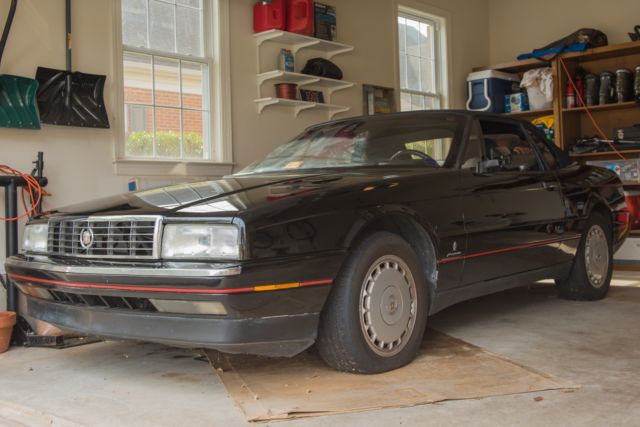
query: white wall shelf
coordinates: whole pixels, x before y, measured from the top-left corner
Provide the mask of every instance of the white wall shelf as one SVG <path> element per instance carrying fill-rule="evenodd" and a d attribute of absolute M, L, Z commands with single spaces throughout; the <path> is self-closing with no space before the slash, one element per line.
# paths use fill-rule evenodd
<path fill-rule="evenodd" d="M 257 76 L 259 86 L 266 82 L 270 82 L 274 84 L 283 83 L 294 83 L 301 87 L 310 86 L 327 89 L 330 95 L 337 91 L 347 89 L 353 87 L 355 84 L 351 82 L 314 76 L 298 73 L 276 70 L 262 73 Z"/>
<path fill-rule="evenodd" d="M 268 30 L 254 35 L 258 47 L 267 42 L 275 42 L 281 44 L 290 46 L 293 53 L 296 54 L 299 50 L 307 48 L 324 53 L 328 59 L 340 54 L 348 53 L 354 50 L 353 46 L 348 45 L 307 36 L 280 30 Z"/>
<path fill-rule="evenodd" d="M 303 49 L 321 53 L 326 59 L 330 59 L 338 55 L 352 52 L 355 47 L 344 44 L 279 30 L 270 30 L 254 34 L 256 42 L 256 52 L 258 71 L 257 78 L 257 97 L 254 101 L 257 106 L 260 115 L 266 107 L 277 106 L 290 108 L 297 117 L 302 111 L 314 109 L 328 113 L 330 120 L 337 114 L 349 111 L 349 107 L 331 104 L 332 95 L 336 92 L 354 87 L 354 83 L 345 81 L 308 75 L 302 73 L 273 70 L 262 72 L 261 47 L 264 43 L 269 42 L 291 49 L 297 64 L 297 53 Z M 283 99 L 275 97 L 265 96 L 270 94 L 263 93 L 263 86 L 266 82 L 272 85 L 280 83 L 290 83 L 298 85 L 298 88 L 308 87 L 324 91 L 324 96 L 326 103 L 317 103 L 298 100 Z"/>
<path fill-rule="evenodd" d="M 272 97 L 257 99 L 253 101 L 257 104 L 259 113 L 262 113 L 265 108 L 272 106 L 277 106 L 286 107 L 292 109 L 296 117 L 303 111 L 312 109 L 316 109 L 327 112 L 329 115 L 329 119 L 331 119 L 337 114 L 349 111 L 349 107 L 342 106 L 323 103 L 316 103 L 298 100 L 294 100 Z"/>

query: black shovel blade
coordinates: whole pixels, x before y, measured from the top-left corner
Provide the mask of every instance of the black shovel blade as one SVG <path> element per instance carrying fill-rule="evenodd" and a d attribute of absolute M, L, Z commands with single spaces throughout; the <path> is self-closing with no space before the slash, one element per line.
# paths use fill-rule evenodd
<path fill-rule="evenodd" d="M 41 121 L 47 124 L 66 126 L 102 128 L 110 128 L 109 121 L 104 102 L 103 92 L 106 79 L 105 75 L 97 75 L 39 67 L 36 73 L 36 79 L 39 83 L 37 98 Z"/>

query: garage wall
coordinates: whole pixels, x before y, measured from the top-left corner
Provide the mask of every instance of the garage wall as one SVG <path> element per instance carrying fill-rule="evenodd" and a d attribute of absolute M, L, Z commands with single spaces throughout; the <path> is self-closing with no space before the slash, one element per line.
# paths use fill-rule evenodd
<path fill-rule="evenodd" d="M 362 83 L 391 87 L 396 87 L 395 42 L 395 28 L 394 19 L 398 3 L 427 12 L 448 15 L 450 20 L 452 87 L 452 98 L 451 107 L 463 108 L 466 100 L 465 78 L 471 67 L 488 60 L 488 31 L 486 23 L 488 19 L 487 0 L 441 0 L 405 1 L 385 0 L 326 0 L 325 3 L 336 6 L 338 18 L 338 41 L 355 46 L 354 53 L 337 56 L 334 60 L 344 70 L 344 80 L 358 83 L 357 87 L 335 94 L 332 103 L 350 106 L 352 111 L 344 115 L 362 115 Z M 314 111 L 303 112 L 296 120 L 290 112 L 267 110 L 258 116 L 252 103 L 258 92 L 253 82 L 256 69 L 255 45 L 251 31 L 247 31 L 252 25 L 251 8 L 255 0 L 232 0 L 230 21 L 234 30 L 231 38 L 234 151 L 236 163 L 241 166 L 245 166 L 270 151 L 276 146 L 294 136 L 307 126 L 327 119 L 326 115 Z M 299 58 L 298 63 L 302 66 L 304 58 Z"/>
<path fill-rule="evenodd" d="M 44 126 L 41 131 L 8 129 L 0 129 L 0 163 L 9 165 L 20 170 L 30 171 L 38 150 L 45 152 L 45 171 L 51 182 L 48 189 L 53 195 L 47 203 L 49 207 L 74 203 L 78 201 L 121 192 L 125 189 L 125 178 L 115 176 L 112 163 L 113 155 L 113 132 L 109 130 L 82 129 L 66 127 Z M 64 2 L 48 0 L 21 0 L 0 69 L 1 73 L 34 77 L 38 65 L 56 68 L 65 68 L 65 55 Z M 111 75 L 113 41 L 110 2 L 99 0 L 83 0 L 74 2 L 74 28 L 76 35 L 74 42 L 74 67 L 85 72 Z M 114 104 L 112 81 L 108 78 L 105 92 L 107 105 L 112 109 Z M 4 223 L 1 223 L 0 240 L 0 263 L 4 261 L 5 245 Z M 0 6 L 0 21 L 3 26 L 10 1 L 1 1 Z M 0 288 L 0 310 L 5 306 L 4 290 Z M 4 212 L 3 194 L 0 198 L 0 212 Z"/>
<path fill-rule="evenodd" d="M 29 170 L 38 150 L 45 152 L 46 174 L 51 182 L 48 190 L 53 194 L 44 207 L 52 208 L 125 191 L 128 176 L 115 176 L 113 162 L 116 133 L 112 130 L 79 129 L 44 125 L 42 131 L 0 129 L 0 162 L 25 171 Z M 232 109 L 234 158 L 237 170 L 251 163 L 312 124 L 327 120 L 327 116 L 317 112 L 305 112 L 295 119 L 290 111 L 270 110 L 259 116 L 252 101 L 258 96 L 254 77 L 257 72 L 255 43 L 252 32 L 252 6 L 256 0 L 230 0 L 230 28 Z M 351 110 L 347 115 L 362 114 L 362 83 L 396 87 L 394 18 L 398 2 L 394 0 L 326 0 L 338 9 L 339 41 L 356 46 L 355 53 L 335 58 L 345 72 L 345 79 L 358 83 L 357 87 L 335 95 L 333 102 L 350 106 Z M 60 0 L 21 0 L 0 72 L 33 77 L 38 65 L 56 68 L 65 68 L 64 36 L 64 2 Z M 464 78 L 472 66 L 485 62 L 489 59 L 488 0 L 406 0 L 400 4 L 450 17 L 452 85 L 452 107 L 463 107 L 465 98 Z M 84 0 L 74 2 L 74 68 L 85 72 L 108 75 L 105 95 L 113 129 L 121 125 L 114 120 L 115 100 L 112 77 L 114 73 L 112 0 Z M 1 1 L 0 6 L 0 20 L 3 24 L 10 1 Z M 0 234 L 0 271 L 3 271 L 4 235 L 4 230 Z M 4 293 L 0 288 L 0 310 L 4 307 Z M 4 211 L 3 200 L 0 196 L 0 210 Z"/>
<path fill-rule="evenodd" d="M 640 24 L 640 2 L 636 0 L 618 0 L 607 2 L 599 0 L 538 0 L 534 2 L 523 0 L 489 0 L 490 63 L 501 63 L 515 60 L 518 54 L 543 46 L 581 28 L 596 28 L 606 33 L 610 44 L 622 43 L 630 41 L 627 35 L 635 25 Z"/>

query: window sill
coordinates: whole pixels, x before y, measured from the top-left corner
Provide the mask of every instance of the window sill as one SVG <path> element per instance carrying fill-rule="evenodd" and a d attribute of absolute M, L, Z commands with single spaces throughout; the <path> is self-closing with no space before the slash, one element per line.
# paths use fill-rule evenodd
<path fill-rule="evenodd" d="M 133 177 L 150 176 L 158 177 L 165 176 L 200 177 L 221 177 L 232 173 L 234 165 L 233 163 L 222 163 L 210 161 L 149 160 L 124 159 L 114 161 L 116 175 Z"/>

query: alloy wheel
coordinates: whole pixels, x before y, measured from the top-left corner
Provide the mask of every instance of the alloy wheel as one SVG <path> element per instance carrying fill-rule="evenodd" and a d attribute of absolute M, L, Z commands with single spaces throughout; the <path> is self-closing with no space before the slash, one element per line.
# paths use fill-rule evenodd
<path fill-rule="evenodd" d="M 374 262 L 368 271 L 362 284 L 360 295 L 360 322 L 363 333 L 369 347 L 377 354 L 384 357 L 390 357 L 400 352 L 407 344 L 415 327 L 417 308 L 416 285 L 412 274 L 406 263 L 398 257 L 393 255 L 385 255 Z"/>

